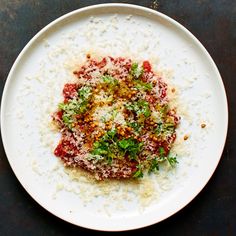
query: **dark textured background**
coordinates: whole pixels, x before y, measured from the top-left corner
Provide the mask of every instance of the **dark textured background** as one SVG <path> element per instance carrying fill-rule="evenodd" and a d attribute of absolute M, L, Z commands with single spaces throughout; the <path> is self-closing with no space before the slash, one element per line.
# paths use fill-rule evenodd
<path fill-rule="evenodd" d="M 236 110 L 236 98 L 235 93 L 236 81 L 236 0 L 164 0 L 156 1 L 138 0 L 120 1 L 149 7 L 162 12 L 177 20 L 186 27 L 202 42 L 214 59 L 222 76 L 225 85 L 229 103 L 230 117 L 228 137 L 223 155 L 217 170 L 203 191 L 185 208 L 170 218 L 158 224 L 135 231 L 129 231 L 130 236 L 139 233 L 162 235 L 236 235 L 236 206 L 235 202 L 236 192 Z M 94 4 L 117 1 L 79 0 L 0 0 L 0 90 L 2 91 L 9 71 L 18 54 L 30 39 L 41 29 L 50 22 L 58 17 L 75 9 Z M 35 202 L 20 185 L 9 165 L 1 143 L 0 144 L 0 235 L 70 235 L 86 233 L 100 234 L 100 232 L 92 231 L 71 225 L 50 214 Z"/>

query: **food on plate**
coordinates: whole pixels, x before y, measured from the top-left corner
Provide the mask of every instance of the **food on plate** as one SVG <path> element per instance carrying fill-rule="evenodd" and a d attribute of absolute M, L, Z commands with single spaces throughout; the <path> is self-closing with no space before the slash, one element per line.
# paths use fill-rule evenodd
<path fill-rule="evenodd" d="M 57 128 L 61 134 L 61 139 L 58 145 L 54 150 L 54 154 L 62 160 L 66 167 L 81 168 L 92 174 L 97 180 L 110 179 L 118 179 L 137 178 L 142 177 L 144 173 L 151 173 L 159 170 L 160 163 L 167 162 L 173 167 L 177 162 L 176 156 L 172 155 L 171 149 L 176 138 L 176 129 L 180 121 L 180 117 L 176 113 L 176 109 L 170 107 L 167 95 L 167 85 L 160 76 L 155 74 L 149 61 L 144 61 L 140 63 L 135 62 L 128 58 L 121 58 L 105 57 L 101 60 L 96 60 L 88 55 L 85 63 L 77 70 L 73 72 L 77 82 L 65 84 L 63 90 L 64 101 L 59 104 L 57 110 L 52 116 Z"/>

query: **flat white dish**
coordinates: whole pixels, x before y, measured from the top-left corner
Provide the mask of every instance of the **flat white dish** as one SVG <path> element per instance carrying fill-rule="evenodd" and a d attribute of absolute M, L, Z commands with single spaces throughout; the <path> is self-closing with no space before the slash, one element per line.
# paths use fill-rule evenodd
<path fill-rule="evenodd" d="M 220 159 L 223 150 L 227 132 L 228 120 L 228 113 L 226 95 L 220 75 L 212 59 L 200 42 L 187 30 L 177 22 L 161 13 L 143 7 L 125 4 L 102 4 L 76 10 L 61 17 L 42 29 L 26 46 L 20 54 L 14 64 L 7 79 L 3 94 L 1 108 L 1 130 L 4 147 L 10 164 L 16 176 L 29 194 L 43 207 L 53 214 L 66 221 L 87 228 L 108 231 L 118 231 L 134 229 L 154 224 L 163 220 L 177 212 L 189 203 L 201 190 L 206 184 L 215 170 Z M 86 53 L 116 56 L 130 56 L 139 60 L 149 59 L 157 64 L 157 69 L 165 71 L 172 70 L 173 77 L 170 83 L 177 87 L 181 104 L 187 108 L 182 113 L 182 124 L 178 135 L 181 141 L 183 135 L 189 134 L 189 140 L 183 144 L 187 151 L 180 153 L 179 165 L 176 172 L 171 172 L 169 176 L 164 176 L 163 185 L 159 185 L 155 182 L 146 182 L 135 187 L 135 192 L 130 185 L 126 187 L 122 183 L 120 194 L 118 186 L 114 186 L 106 193 L 102 194 L 96 184 L 88 184 L 83 177 L 71 178 L 70 174 L 64 172 L 52 152 L 58 140 L 58 134 L 51 132 L 48 125 L 51 112 L 56 109 L 56 104 L 60 101 L 63 84 L 71 78 L 70 72 L 73 64 L 79 65 Z M 140 207 L 137 194 L 143 195 L 147 201 Z M 93 195 L 86 192 L 93 189 L 97 192 Z M 206 129 L 201 129 L 201 123 L 206 123 Z M 149 188 L 156 197 L 150 196 Z"/>

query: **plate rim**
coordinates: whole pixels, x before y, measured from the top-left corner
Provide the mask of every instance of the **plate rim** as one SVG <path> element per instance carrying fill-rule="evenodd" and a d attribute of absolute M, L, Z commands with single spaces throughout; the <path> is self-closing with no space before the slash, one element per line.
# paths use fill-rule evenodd
<path fill-rule="evenodd" d="M 206 186 L 217 168 L 222 156 L 227 139 L 229 115 L 228 106 L 227 96 L 224 84 L 222 78 L 216 65 L 213 59 L 209 53 L 199 40 L 184 26 L 172 18 L 163 13 L 143 6 L 131 4 L 123 3 L 104 3 L 102 4 L 97 4 L 84 7 L 74 10 L 63 15 L 54 20 L 48 24 L 32 37 L 24 47 L 18 55 L 11 68 L 6 80 L 3 90 L 1 104 L 1 136 L 4 149 L 7 159 L 15 176 L 20 183 L 32 199 L 38 204 L 50 213 L 55 216 L 67 222 L 84 228 L 102 231 L 124 231 L 142 228 L 158 223 L 170 217 L 178 212 L 188 205 Z M 72 16 L 78 14 L 95 9 L 102 8 L 109 8 L 111 7 L 126 8 L 143 11 L 143 12 L 153 14 L 169 22 L 189 36 L 193 40 L 206 56 L 208 61 L 211 65 L 217 75 L 217 79 L 220 85 L 221 90 L 224 100 L 224 105 L 226 122 L 224 125 L 224 136 L 222 140 L 225 140 L 221 144 L 219 155 L 215 166 L 212 172 L 207 180 L 203 186 L 192 194 L 192 197 L 188 199 L 185 203 L 177 207 L 172 213 L 157 220 L 153 220 L 153 221 L 147 224 L 141 224 L 134 226 L 122 228 L 123 227 L 118 227 L 114 229 L 102 229 L 97 227 L 93 227 L 84 225 L 80 225 L 67 219 L 52 211 L 47 208 L 42 202 L 35 198 L 29 189 L 25 185 L 14 169 L 14 163 L 8 158 L 9 154 L 6 147 L 6 142 L 4 124 L 4 113 L 7 96 L 7 92 L 9 89 L 14 71 L 21 59 L 28 50 L 32 45 L 38 38 L 49 30 L 55 25 Z"/>

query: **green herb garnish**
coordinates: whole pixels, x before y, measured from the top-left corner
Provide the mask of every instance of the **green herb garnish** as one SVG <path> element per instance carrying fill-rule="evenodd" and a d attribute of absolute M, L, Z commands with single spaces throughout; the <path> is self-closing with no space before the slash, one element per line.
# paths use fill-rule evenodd
<path fill-rule="evenodd" d="M 153 87 L 151 83 L 147 83 L 140 80 L 136 80 L 135 83 L 135 88 L 139 89 L 143 89 L 145 91 L 151 91 Z"/>
<path fill-rule="evenodd" d="M 75 115 L 78 114 L 84 113 L 87 109 L 87 105 L 88 103 L 89 102 L 85 101 L 78 100 L 74 98 L 74 99 L 69 100 L 67 103 L 60 103 L 58 106 L 59 109 L 63 111 L 62 119 L 63 119 L 64 124 L 70 128 L 71 130 L 72 126 L 72 125 L 75 121 Z"/>
<path fill-rule="evenodd" d="M 91 89 L 91 88 L 86 86 L 81 88 L 78 90 L 79 97 L 83 100 L 84 100 L 88 99 L 90 95 Z"/>
<path fill-rule="evenodd" d="M 104 82 L 108 84 L 113 85 L 114 86 L 119 84 L 117 83 L 119 83 L 117 79 L 113 78 L 114 77 L 107 75 L 103 75 L 105 76 L 102 76 L 103 83 Z"/>
<path fill-rule="evenodd" d="M 177 157 L 172 157 L 168 155 L 167 158 L 167 160 L 171 166 L 171 167 L 175 167 L 178 162 L 176 158 Z"/>
<path fill-rule="evenodd" d="M 117 132 L 116 129 L 111 130 L 107 131 L 106 135 L 104 136 L 105 138 L 103 139 L 109 139 L 113 140 L 114 139 Z"/>
<path fill-rule="evenodd" d="M 137 159 L 137 156 L 141 150 L 143 146 L 143 143 L 142 142 L 138 142 L 135 140 L 130 138 L 128 139 L 123 139 L 120 141 L 118 143 L 119 148 L 125 153 L 123 154 L 127 153 L 128 154 L 130 159 Z"/>
<path fill-rule="evenodd" d="M 172 132 L 170 133 L 174 132 L 175 128 L 175 125 L 172 123 L 164 123 L 160 122 L 158 123 L 157 124 L 157 128 L 155 129 L 155 133 L 158 135 L 164 135 L 168 132 Z"/>
<path fill-rule="evenodd" d="M 133 175 L 134 178 L 142 178 L 143 176 L 143 170 L 142 172 L 143 167 L 139 164 L 137 167 L 136 165 L 137 169 L 137 170 Z"/>
<path fill-rule="evenodd" d="M 177 157 L 172 157 L 169 152 L 168 156 L 165 156 L 165 151 L 163 147 L 160 147 L 159 150 L 159 156 L 158 156 L 151 160 L 151 163 L 149 159 L 149 161 L 150 163 L 148 172 L 149 174 L 155 171 L 155 170 L 158 171 L 159 169 L 159 164 L 162 163 L 166 162 L 167 161 L 170 165 L 171 167 L 175 167 L 178 162 L 176 158 Z"/>
<path fill-rule="evenodd" d="M 156 169 L 158 171 L 159 170 L 159 166 L 158 159 L 156 156 L 155 158 L 151 160 L 151 163 L 149 168 L 148 173 L 154 172 Z"/>
<path fill-rule="evenodd" d="M 159 154 L 161 158 L 165 156 L 165 151 L 163 147 L 160 147 L 159 150 Z"/>
<path fill-rule="evenodd" d="M 91 154 L 95 155 L 99 155 L 105 158 L 110 165 L 112 161 L 112 159 L 117 157 L 119 150 L 116 141 L 116 130 L 114 129 L 115 130 L 110 130 L 98 141 L 93 144 L 93 148 L 91 152 Z"/>
<path fill-rule="evenodd" d="M 166 117 L 167 113 L 169 109 L 169 107 L 167 104 L 163 106 L 160 108 L 160 113 L 161 117 Z"/>
<path fill-rule="evenodd" d="M 129 110 L 134 111 L 137 115 L 141 115 L 142 113 L 145 117 L 149 117 L 151 115 L 151 111 L 149 107 L 149 103 L 147 101 L 143 100 L 138 100 L 140 101 L 134 102 L 131 104 L 126 105 L 126 108 Z"/>
<path fill-rule="evenodd" d="M 130 122 L 132 123 L 127 123 L 127 125 L 131 127 L 137 132 L 139 132 L 142 127 L 143 126 L 136 122 Z"/>
<path fill-rule="evenodd" d="M 143 67 L 140 68 L 138 64 L 139 63 L 133 63 L 131 66 L 131 70 L 130 71 L 131 75 L 135 77 L 137 79 L 141 76 L 142 76 L 144 69 L 143 71 Z"/>

